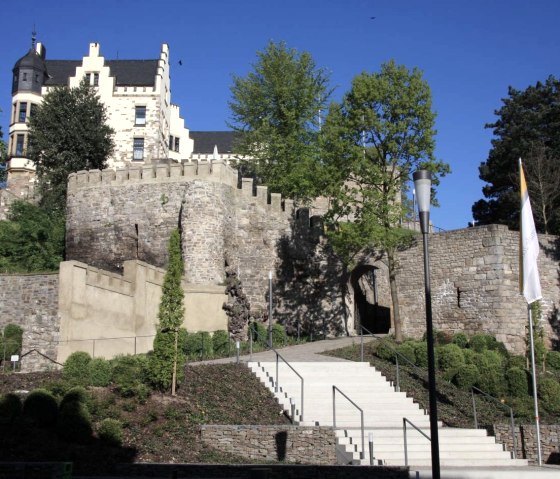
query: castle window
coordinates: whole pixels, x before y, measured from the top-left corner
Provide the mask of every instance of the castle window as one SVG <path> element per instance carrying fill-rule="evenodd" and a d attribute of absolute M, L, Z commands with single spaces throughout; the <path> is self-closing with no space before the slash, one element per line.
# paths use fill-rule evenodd
<path fill-rule="evenodd" d="M 144 138 L 134 138 L 133 141 L 133 160 L 136 161 L 143 161 L 144 159 Z"/>
<path fill-rule="evenodd" d="M 22 81 L 27 81 L 27 74 L 28 73 L 24 72 L 22 74 Z"/>
<path fill-rule="evenodd" d="M 15 155 L 18 156 L 23 156 L 25 135 L 21 134 L 16 135 L 16 146 Z"/>
<path fill-rule="evenodd" d="M 97 87 L 98 85 L 99 87 L 99 75 L 98 73 L 94 73 L 93 76 L 93 86 Z"/>
<path fill-rule="evenodd" d="M 170 151 L 173 150 L 174 140 L 174 138 L 171 134 L 169 137 L 169 149 Z"/>
<path fill-rule="evenodd" d="M 135 126 L 145 126 L 146 122 L 146 106 L 136 106 L 135 109 Z"/>
<path fill-rule="evenodd" d="M 21 102 L 19 105 L 19 112 L 18 121 L 23 123 L 24 122 L 26 121 L 27 115 L 27 103 L 25 102 Z"/>
<path fill-rule="evenodd" d="M 177 152 L 179 152 L 180 139 L 179 137 L 175 137 L 175 142 L 174 144 L 176 153 Z"/>

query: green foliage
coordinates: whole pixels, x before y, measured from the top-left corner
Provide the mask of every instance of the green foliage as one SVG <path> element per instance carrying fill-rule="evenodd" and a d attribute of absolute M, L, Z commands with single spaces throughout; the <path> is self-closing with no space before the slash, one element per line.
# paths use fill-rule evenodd
<path fill-rule="evenodd" d="M 77 88 L 68 88 L 64 86 L 56 86 L 43 96 L 43 101 L 37 108 L 35 113 L 29 117 L 29 138 L 27 156 L 35 163 L 38 179 L 38 188 L 41 195 L 41 205 L 50 211 L 65 212 L 66 203 L 67 178 L 70 173 L 82 170 L 101 169 L 106 168 L 106 160 L 113 150 L 112 129 L 108 126 L 106 109 L 95 91 L 84 78 Z"/>
<path fill-rule="evenodd" d="M 433 333 L 435 333 L 435 343 L 438 345 L 445 345 L 453 343 L 453 335 L 450 331 L 438 330 L 437 330 Z"/>
<path fill-rule="evenodd" d="M 181 382 L 184 376 L 184 366 L 187 358 L 179 344 L 179 335 L 184 335 L 180 331 L 184 316 L 184 292 L 182 286 L 184 267 L 181 249 L 181 241 L 180 232 L 176 229 L 171 234 L 168 246 L 169 257 L 168 264 L 164 280 L 158 314 L 159 325 L 153 345 L 153 352 L 149 357 L 149 367 L 150 383 L 157 389 L 166 390 L 171 387 L 174 367 L 176 363 L 177 377 L 177 385 Z"/>
<path fill-rule="evenodd" d="M 513 367 L 525 370 L 527 366 L 527 360 L 524 356 L 518 355 L 511 355 L 508 357 L 507 366 L 509 368 L 513 368 Z"/>
<path fill-rule="evenodd" d="M 91 356 L 86 352 L 78 351 L 69 355 L 64 364 L 63 369 L 63 378 L 75 384 L 86 386 L 90 384 L 91 382 L 89 374 L 89 365 L 92 360 Z"/>
<path fill-rule="evenodd" d="M 70 402 L 76 402 L 80 403 L 87 404 L 88 400 L 89 400 L 89 396 L 85 388 L 81 386 L 75 386 L 66 392 L 61 400 L 59 408 L 61 408 L 66 404 Z"/>
<path fill-rule="evenodd" d="M 518 158 L 522 158 L 528 171 L 527 177 L 529 193 L 532 201 L 536 227 L 539 232 L 558 234 L 560 225 L 559 223 L 560 199 L 557 186 L 557 160 L 560 156 L 560 138 L 558 134 L 558 124 L 560 120 L 560 103 L 558 99 L 560 92 L 560 81 L 550 75 L 544 83 L 540 81 L 522 91 L 509 87 L 508 96 L 502 100 L 503 104 L 496 112 L 497 118 L 495 122 L 485 125 L 493 130 L 494 137 L 488 159 L 479 166 L 480 178 L 488 184 L 483 187 L 483 193 L 486 199 L 481 199 L 473 205 L 473 215 L 478 224 L 506 224 L 512 229 L 519 229 L 519 191 Z M 547 195 L 547 188 L 551 189 Z"/>
<path fill-rule="evenodd" d="M 287 341 L 287 335 L 284 326 L 280 324 L 276 323 L 274 323 L 271 328 L 273 345 L 275 346 L 284 345 Z"/>
<path fill-rule="evenodd" d="M 419 341 L 414 343 L 415 360 L 415 364 L 419 367 L 424 368 L 428 368 L 428 361 L 427 342 L 423 341 Z"/>
<path fill-rule="evenodd" d="M 545 346 L 544 337 L 544 331 L 542 325 L 542 307 L 540 301 L 536 301 L 530 304 L 533 322 L 533 336 L 535 359 L 535 363 L 542 365 L 543 371 L 545 364 L 547 351 Z M 527 332 L 527 356 L 530 357 L 530 341 L 529 332 Z"/>
<path fill-rule="evenodd" d="M 151 376 L 149 369 L 153 363 L 144 355 L 120 355 L 110 360 L 112 371 L 112 382 L 115 386 L 117 392 L 123 397 L 136 397 L 142 402 L 146 400 L 149 396 L 149 390 L 144 381 L 150 381 Z"/>
<path fill-rule="evenodd" d="M 212 339 L 209 333 L 204 331 L 199 331 L 199 332 L 188 334 L 186 338 L 185 353 L 190 358 L 198 360 L 206 358 L 207 359 L 211 357 L 213 353 L 212 349 L 213 343 Z"/>
<path fill-rule="evenodd" d="M 61 405 L 58 416 L 57 431 L 58 436 L 67 442 L 72 442 L 80 444 L 86 444 L 91 440 L 93 431 L 91 417 L 86 405 L 82 402 L 76 401 L 67 401 Z"/>
<path fill-rule="evenodd" d="M 30 420 L 38 426 L 47 428 L 52 427 L 56 424 L 58 412 L 58 405 L 56 400 L 50 392 L 44 389 L 36 389 L 29 394 L 25 399 L 23 406 L 23 413 L 24 417 Z"/>
<path fill-rule="evenodd" d="M 213 333 L 212 338 L 212 345 L 213 351 L 215 355 L 224 356 L 228 354 L 230 350 L 230 340 L 228 332 L 224 330 L 218 330 Z"/>
<path fill-rule="evenodd" d="M 13 393 L 9 393 L 0 397 L 0 424 L 3 422 L 11 422 L 22 414 L 22 407 L 23 409 L 21 398 L 17 395 Z"/>
<path fill-rule="evenodd" d="M 111 381 L 112 374 L 112 370 L 111 363 L 103 358 L 93 358 L 89 363 L 87 367 L 91 385 L 98 387 L 105 387 L 109 385 Z"/>
<path fill-rule="evenodd" d="M 455 370 L 464 365 L 465 361 L 462 351 L 456 344 L 448 344 L 438 347 L 436 350 L 439 368 L 443 371 Z"/>
<path fill-rule="evenodd" d="M 465 361 L 466 364 L 477 364 L 477 358 L 479 354 L 472 349 L 463 349 L 462 351 Z"/>
<path fill-rule="evenodd" d="M 410 342 L 405 342 L 396 346 L 397 352 L 413 364 L 415 364 L 416 358 L 414 345 Z M 406 361 L 402 360 L 402 358 L 399 358 L 400 364 L 407 365 Z"/>
<path fill-rule="evenodd" d="M 452 343 L 456 345 L 462 349 L 464 349 L 468 347 L 469 343 L 468 337 L 463 333 L 459 332 L 454 335 L 453 334 Z"/>
<path fill-rule="evenodd" d="M 387 361 L 395 362 L 395 355 L 396 345 L 388 340 L 381 340 L 376 346 L 375 352 L 378 357 Z"/>
<path fill-rule="evenodd" d="M 23 201 L 14 201 L 11 205 L 8 213 L 7 220 L 0 221 L 0 272 L 14 273 L 23 272 L 33 272 L 58 271 L 59 264 L 64 258 L 65 220 L 63 216 Z"/>
<path fill-rule="evenodd" d="M 526 371 L 522 369 L 516 367 L 512 367 L 507 369 L 505 375 L 508 387 L 508 391 L 511 396 L 522 397 L 528 395 L 529 390 L 528 379 Z"/>
<path fill-rule="evenodd" d="M 121 422 L 115 419 L 107 418 L 102 420 L 98 427 L 97 432 L 98 437 L 104 442 L 112 446 L 119 447 L 122 445 L 123 437 L 123 427 Z"/>
<path fill-rule="evenodd" d="M 490 336 L 483 334 L 477 334 L 472 337 L 469 344 L 470 348 L 479 353 L 488 348 L 488 337 Z"/>
<path fill-rule="evenodd" d="M 0 355 L 0 362 L 2 359 L 9 361 L 11 356 L 16 354 L 20 355 L 22 350 L 23 330 L 20 326 L 13 324 L 7 324 L 4 329 L 2 337 L 0 335 Z"/>
<path fill-rule="evenodd" d="M 480 374 L 478 368 L 473 364 L 463 364 L 458 367 L 455 374 L 453 378 L 453 383 L 461 389 L 466 390 L 470 390 L 473 386 L 479 382 L 480 378 Z"/>
<path fill-rule="evenodd" d="M 558 351 L 548 351 L 546 357 L 546 363 L 549 368 L 556 370 L 560 370 L 560 352 Z"/>
<path fill-rule="evenodd" d="M 252 70 L 245 78 L 234 76 L 231 90 L 232 98 L 229 104 L 232 114 L 232 127 L 239 135 L 238 140 L 234 145 L 234 152 L 246 157 L 256 159 L 241 165 L 245 176 L 253 175 L 261 182 L 268 185 L 271 191 L 280 193 L 286 197 L 305 201 L 317 197 L 321 192 L 321 173 L 318 140 L 319 129 L 317 123 L 330 94 L 328 90 L 328 76 L 324 70 L 317 68 L 310 54 L 306 52 L 300 54 L 283 43 L 270 42 L 264 50 L 257 52 L 257 60 Z"/>
<path fill-rule="evenodd" d="M 264 346 L 268 343 L 268 332 L 267 328 L 263 323 L 259 322 L 252 322 L 249 326 L 252 337 L 254 342 L 258 343 Z"/>
<path fill-rule="evenodd" d="M 544 377 L 546 378 L 541 378 L 538 382 L 538 393 L 542 403 L 546 409 L 550 412 L 554 414 L 560 413 L 560 383 L 552 378 Z"/>
<path fill-rule="evenodd" d="M 507 389 L 507 385 L 503 371 L 501 367 L 494 365 L 484 364 L 478 367 L 480 374 L 479 380 L 476 384 L 477 387 L 483 391 L 495 397 L 499 397 L 506 393 Z"/>

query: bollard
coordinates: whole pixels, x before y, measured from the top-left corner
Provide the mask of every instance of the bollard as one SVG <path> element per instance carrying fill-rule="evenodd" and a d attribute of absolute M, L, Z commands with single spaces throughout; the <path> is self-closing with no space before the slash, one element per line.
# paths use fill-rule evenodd
<path fill-rule="evenodd" d="M 374 456 L 373 443 L 373 432 L 369 432 L 368 436 L 369 446 L 369 451 L 370 465 L 374 465 L 374 460 L 375 460 Z"/>

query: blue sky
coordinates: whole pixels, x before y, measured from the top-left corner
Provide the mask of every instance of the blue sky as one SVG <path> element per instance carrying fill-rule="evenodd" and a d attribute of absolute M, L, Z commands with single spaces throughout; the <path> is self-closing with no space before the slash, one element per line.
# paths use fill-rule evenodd
<path fill-rule="evenodd" d="M 162 42 L 170 44 L 172 101 L 180 106 L 187 126 L 193 130 L 223 130 L 230 115 L 228 107 L 232 74 L 245 75 L 251 68 L 257 50 L 262 50 L 270 40 L 286 42 L 288 46 L 311 52 L 317 64 L 330 72 L 336 101 L 348 90 L 352 77 L 363 71 L 377 71 L 381 63 L 391 59 L 410 68 L 420 67 L 431 87 L 437 119 L 436 156 L 451 164 L 452 174 L 443 179 L 438 191 L 440 207 L 431 211 L 434 225 L 447 230 L 464 227 L 471 218 L 471 205 L 482 196 L 482 183 L 478 178 L 478 165 L 487 158 L 492 133 L 483 125 L 494 120 L 494 110 L 499 108 L 509 85 L 521 90 L 550 75 L 559 76 L 560 37 L 557 25 L 560 14 L 560 2 L 556 0 L 239 0 L 133 0 L 27 1 L 24 8 L 17 2 L 1 0 L 2 28 L 0 32 L 0 120 L 5 138 L 8 130 L 11 93 L 11 70 L 15 61 L 27 52 L 34 23 L 49 59 L 79 59 L 88 53 L 88 44 L 95 41 L 101 43 L 101 52 L 107 59 L 157 58 Z"/>

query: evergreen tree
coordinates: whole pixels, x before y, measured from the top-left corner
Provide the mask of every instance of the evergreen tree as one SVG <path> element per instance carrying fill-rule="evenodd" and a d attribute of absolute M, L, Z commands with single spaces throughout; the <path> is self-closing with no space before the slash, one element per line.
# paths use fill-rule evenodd
<path fill-rule="evenodd" d="M 35 163 L 38 180 L 38 191 L 41 196 L 41 205 L 50 211 L 65 212 L 66 200 L 67 178 L 70 173 L 90 169 L 103 169 L 106 165 L 106 160 L 113 148 L 113 130 L 106 124 L 107 118 L 106 110 L 95 91 L 84 78 L 77 88 L 55 87 L 46 94 L 34 115 L 29 117 L 28 157 Z"/>
<path fill-rule="evenodd" d="M 317 68 L 310 54 L 306 52 L 300 54 L 283 43 L 270 42 L 264 51 L 257 52 L 257 61 L 253 66 L 254 70 L 244 78 L 235 76 L 231 87 L 232 99 L 229 104 L 232 114 L 232 126 L 239 134 L 239 139 L 234 146 L 235 153 L 253 159 L 243 164 L 244 174 L 253 174 L 259 182 L 266 184 L 274 192 L 278 192 L 287 197 L 305 201 L 320 195 L 320 167 L 318 141 L 320 116 L 330 94 L 328 87 L 328 76 L 324 70 Z"/>
<path fill-rule="evenodd" d="M 181 328 L 184 316 L 184 292 L 182 286 L 182 282 L 184 270 L 181 248 L 181 240 L 179 230 L 173 230 L 169 240 L 169 257 L 167 270 L 164 279 L 158 315 L 159 322 L 153 348 L 153 352 L 150 357 L 150 364 L 149 368 L 153 385 L 158 389 L 167 390 L 172 386 L 174 365 L 176 365 L 176 372 L 177 384 L 184 380 L 184 367 L 186 360 L 184 352 L 185 330 Z"/>
<path fill-rule="evenodd" d="M 400 318 L 396 279 L 397 268 L 396 257 L 397 248 L 405 246 L 411 239 L 413 232 L 398 227 L 407 212 L 406 204 L 400 200 L 413 171 L 421 167 L 430 169 L 435 175 L 435 182 L 449 171 L 448 165 L 434 158 L 435 114 L 432 110 L 430 87 L 417 69 L 410 70 L 391 61 L 382 65 L 379 73 L 363 73 L 354 78 L 350 92 L 345 95 L 341 105 L 332 104 L 324 128 L 323 158 L 330 184 L 325 192 L 330 198 L 330 208 L 327 219 L 334 226 L 328 234 L 336 251 L 351 268 L 357 255 L 370 251 L 385 253 L 389 274 L 395 334 L 398 341 L 402 340 L 402 326 Z"/>

